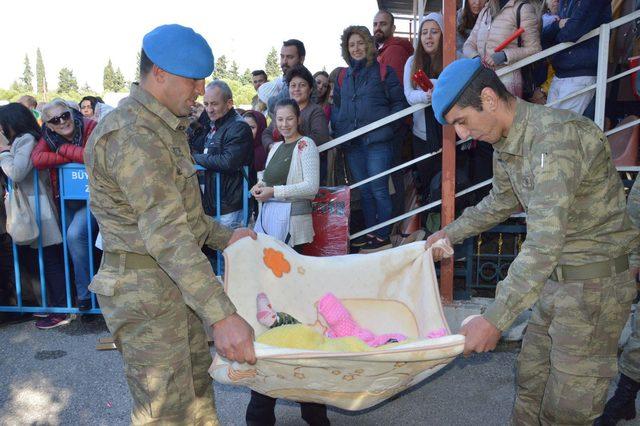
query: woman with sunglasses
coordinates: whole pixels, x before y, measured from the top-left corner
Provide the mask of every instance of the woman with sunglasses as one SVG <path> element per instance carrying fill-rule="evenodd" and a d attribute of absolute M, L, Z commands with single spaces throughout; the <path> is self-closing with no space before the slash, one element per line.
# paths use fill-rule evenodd
<path fill-rule="evenodd" d="M 77 111 L 72 109 L 61 99 L 56 99 L 44 106 L 42 116 L 44 124 L 42 128 L 42 136 L 32 153 L 32 160 L 35 168 L 39 170 L 49 169 L 54 193 L 58 197 L 57 174 L 56 167 L 69 163 L 84 163 L 83 156 L 85 144 L 96 125 L 95 121 L 85 118 Z M 67 243 L 73 264 L 78 307 L 82 311 L 91 309 L 91 300 L 88 288 L 91 279 L 88 246 L 89 233 L 87 223 L 87 204 L 83 201 L 67 201 L 66 208 L 70 218 L 67 230 Z M 94 217 L 90 215 L 91 235 L 94 240 L 98 231 L 97 223 Z"/>
<path fill-rule="evenodd" d="M 26 107 L 18 103 L 12 103 L 0 108 L 0 167 L 6 176 L 18 185 L 29 201 L 29 206 L 35 215 L 36 210 L 33 165 L 30 158 L 33 149 L 41 135 L 41 129 L 31 111 Z M 38 176 L 38 183 L 40 211 L 40 239 L 42 247 L 44 276 L 47 284 L 47 306 L 54 307 L 66 306 L 66 296 L 62 241 L 57 215 L 56 205 L 53 200 L 49 175 L 41 172 Z M 17 247 L 19 262 L 32 271 L 38 271 L 38 240 L 29 246 L 23 245 Z M 37 320 L 35 326 L 41 329 L 49 329 L 67 324 L 72 320 L 72 316 L 65 314 L 49 314 Z"/>

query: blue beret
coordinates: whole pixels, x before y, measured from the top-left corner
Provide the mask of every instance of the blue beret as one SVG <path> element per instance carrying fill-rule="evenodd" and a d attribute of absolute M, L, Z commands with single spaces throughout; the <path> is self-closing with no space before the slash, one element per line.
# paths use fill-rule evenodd
<path fill-rule="evenodd" d="M 481 70 L 483 66 L 479 57 L 472 59 L 465 58 L 457 60 L 451 63 L 443 70 L 438 79 L 432 95 L 432 106 L 435 117 L 441 125 L 447 124 L 444 117 L 452 108 L 465 90 Z"/>
<path fill-rule="evenodd" d="M 206 40 L 192 29 L 176 24 L 159 26 L 144 36 L 142 48 L 151 61 L 160 68 L 172 74 L 187 78 L 204 79 L 212 74 L 214 67 L 214 58 L 210 47 Z"/>

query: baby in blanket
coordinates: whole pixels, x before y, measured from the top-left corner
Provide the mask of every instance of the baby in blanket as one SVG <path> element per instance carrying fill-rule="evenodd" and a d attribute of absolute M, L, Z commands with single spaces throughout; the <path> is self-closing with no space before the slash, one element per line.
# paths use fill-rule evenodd
<path fill-rule="evenodd" d="M 396 343 L 406 340 L 407 336 L 397 333 L 383 334 L 377 336 L 370 331 L 359 326 L 339 299 L 329 292 L 316 303 L 318 312 L 326 322 L 327 326 L 320 329 L 316 327 L 302 325 L 293 317 L 287 313 L 274 311 L 266 294 L 260 293 L 257 297 L 257 319 L 263 325 L 272 329 L 281 326 L 289 326 L 277 332 L 268 332 L 258 337 L 257 341 L 275 346 L 338 351 L 362 351 L 392 343 Z"/>

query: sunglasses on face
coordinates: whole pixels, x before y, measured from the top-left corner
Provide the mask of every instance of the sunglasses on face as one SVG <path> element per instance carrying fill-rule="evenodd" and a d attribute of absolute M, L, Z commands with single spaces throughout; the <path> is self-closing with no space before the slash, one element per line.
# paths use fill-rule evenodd
<path fill-rule="evenodd" d="M 59 125 L 62 121 L 66 121 L 65 122 L 69 120 L 71 116 L 71 111 L 67 111 L 58 116 L 56 116 L 47 121 L 47 123 L 54 125 Z"/>

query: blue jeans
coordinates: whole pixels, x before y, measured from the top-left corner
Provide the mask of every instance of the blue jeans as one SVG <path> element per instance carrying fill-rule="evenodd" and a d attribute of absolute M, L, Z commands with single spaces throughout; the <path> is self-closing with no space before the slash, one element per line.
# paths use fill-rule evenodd
<path fill-rule="evenodd" d="M 89 242 L 89 234 L 87 224 L 87 207 L 85 201 L 69 201 L 66 205 L 66 209 L 70 218 L 67 230 L 67 246 L 69 250 L 74 269 L 74 276 L 77 298 L 79 300 L 89 300 L 91 296 L 88 289 L 91 279 L 91 270 L 89 262 L 89 250 L 93 248 L 93 242 L 97 236 L 98 230 L 97 222 L 93 215 L 90 215 L 91 225 L 91 236 L 92 240 L 90 249 Z"/>
<path fill-rule="evenodd" d="M 376 143 L 368 146 L 352 146 L 347 148 L 346 157 L 349 168 L 355 182 L 361 181 L 391 168 L 393 157 L 393 148 L 391 143 Z M 392 218 L 392 203 L 389 190 L 387 175 L 359 187 L 361 195 L 362 207 L 366 229 Z M 389 237 L 391 226 L 386 226 L 373 233 L 381 238 Z"/>
<path fill-rule="evenodd" d="M 240 210 L 220 215 L 219 223 L 232 229 L 236 229 L 243 226 L 243 210 Z"/>

